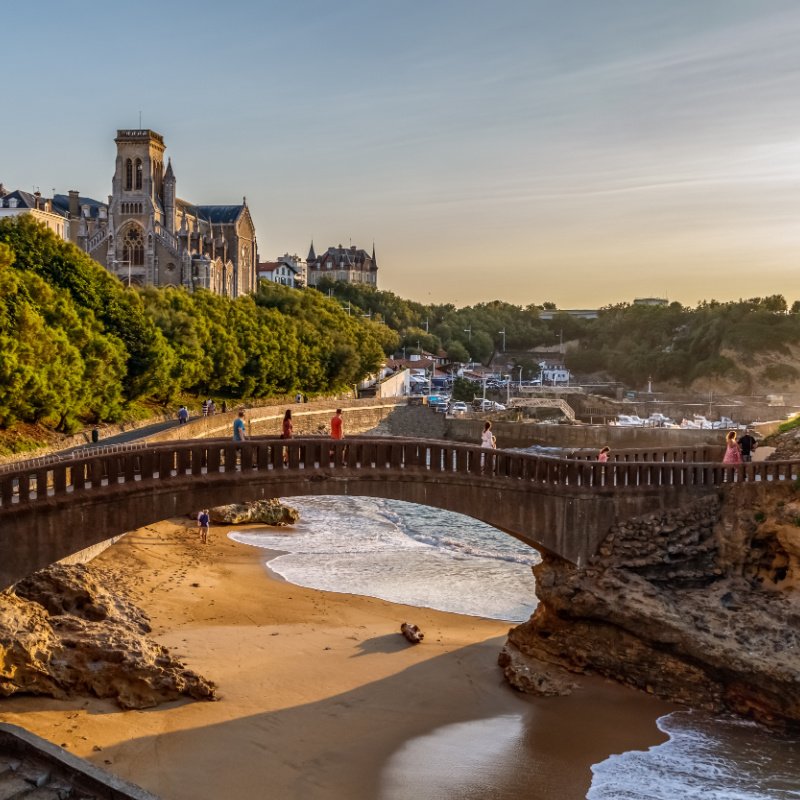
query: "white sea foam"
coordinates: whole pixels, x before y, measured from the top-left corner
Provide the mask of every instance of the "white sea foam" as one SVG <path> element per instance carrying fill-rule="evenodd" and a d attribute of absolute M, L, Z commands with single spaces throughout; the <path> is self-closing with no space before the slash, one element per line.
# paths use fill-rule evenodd
<path fill-rule="evenodd" d="M 231 537 L 246 544 L 287 552 L 269 562 L 270 568 L 292 583 L 318 589 L 366 595 L 400 603 L 458 613 L 514 621 L 528 619 L 536 603 L 531 565 L 540 559 L 536 551 L 496 529 L 465 516 L 402 502 L 367 498 L 307 497 L 286 499 L 289 504 L 300 509 L 301 521 L 291 531 L 269 532 L 264 529 L 236 532 Z"/>
<path fill-rule="evenodd" d="M 593 779 L 587 800 L 739 800 L 795 800 L 800 797 L 800 741 L 795 738 L 783 738 L 752 724 L 733 719 L 717 718 L 694 712 L 677 712 L 658 719 L 659 728 L 669 736 L 669 740 L 646 751 L 633 751 L 613 756 L 592 767 Z"/>

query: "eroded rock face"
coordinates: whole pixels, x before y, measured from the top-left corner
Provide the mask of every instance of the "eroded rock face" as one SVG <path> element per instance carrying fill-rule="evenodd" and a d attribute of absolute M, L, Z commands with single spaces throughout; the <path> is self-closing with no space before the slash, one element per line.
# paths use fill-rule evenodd
<path fill-rule="evenodd" d="M 531 620 L 512 630 L 500 661 L 510 682 L 522 690 L 556 694 L 550 673 L 557 666 L 576 673 L 592 670 L 662 697 L 713 710 L 731 710 L 771 724 L 800 725 L 800 493 L 791 486 L 740 484 L 698 501 L 690 507 L 630 521 L 613 528 L 594 561 L 585 570 L 547 555 L 534 569 L 540 603 Z"/>
<path fill-rule="evenodd" d="M 242 504 L 234 504 L 219 506 L 210 509 L 210 515 L 212 523 L 223 524 L 259 523 L 275 526 L 286 526 L 294 524 L 299 520 L 300 514 L 296 509 L 282 504 L 277 498 L 266 500 L 259 500 Z"/>
<path fill-rule="evenodd" d="M 85 694 L 114 699 L 122 708 L 147 708 L 185 695 L 196 699 L 217 699 L 214 685 L 184 666 L 163 647 L 146 636 L 150 629 L 146 614 L 117 593 L 112 595 L 101 583 L 102 575 L 81 565 L 55 565 L 31 576 L 17 585 L 14 592 L 0 593 L 0 696 L 27 693 L 58 697 Z"/>

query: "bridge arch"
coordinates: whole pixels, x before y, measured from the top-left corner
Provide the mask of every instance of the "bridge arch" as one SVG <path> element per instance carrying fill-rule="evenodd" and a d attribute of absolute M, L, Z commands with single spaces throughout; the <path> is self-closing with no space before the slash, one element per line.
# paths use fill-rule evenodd
<path fill-rule="evenodd" d="M 644 460 L 608 463 L 541 457 L 522 452 L 485 450 L 469 445 L 412 439 L 358 437 L 337 441 L 317 436 L 286 441 L 266 436 L 235 444 L 229 440 L 199 440 L 138 446 L 127 449 L 101 448 L 61 461 L 19 465 L 0 474 L 0 588 L 7 587 L 31 572 L 110 538 L 159 520 L 185 515 L 201 507 L 272 497 L 312 495 L 350 495 L 402 500 L 466 514 L 501 530 L 540 550 L 583 565 L 594 555 L 613 523 L 659 509 L 672 509 L 700 495 L 717 491 L 724 482 L 769 479 L 793 479 L 796 465 L 781 462 L 728 466 L 684 460 L 692 453 L 652 452 L 639 454 Z"/>

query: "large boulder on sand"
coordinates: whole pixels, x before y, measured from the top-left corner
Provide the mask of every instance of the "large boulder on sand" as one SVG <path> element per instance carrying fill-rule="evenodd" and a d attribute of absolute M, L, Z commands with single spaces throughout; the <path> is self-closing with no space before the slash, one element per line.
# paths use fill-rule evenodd
<path fill-rule="evenodd" d="M 232 525 L 246 523 L 259 523 L 274 526 L 286 526 L 294 524 L 299 520 L 300 514 L 296 509 L 282 504 L 277 498 L 266 500 L 259 500 L 242 504 L 230 504 L 211 508 L 209 512 L 212 523 Z"/>
<path fill-rule="evenodd" d="M 185 696 L 197 699 L 217 699 L 214 685 L 186 667 L 147 635 L 150 629 L 146 615 L 116 590 L 113 594 L 104 587 L 115 583 L 83 565 L 55 565 L 30 576 L 18 584 L 13 592 L 0 593 L 0 697 L 20 693 L 46 695 L 58 698 L 87 694 L 115 700 L 123 709 L 150 707 Z"/>

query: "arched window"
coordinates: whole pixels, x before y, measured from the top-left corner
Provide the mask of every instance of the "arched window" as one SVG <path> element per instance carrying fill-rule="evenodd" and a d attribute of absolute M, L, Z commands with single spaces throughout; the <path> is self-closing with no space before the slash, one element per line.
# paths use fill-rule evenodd
<path fill-rule="evenodd" d="M 138 190 L 142 189 L 143 168 L 141 159 L 136 158 L 136 169 L 135 188 Z"/>
<path fill-rule="evenodd" d="M 133 187 L 133 164 L 130 158 L 126 160 L 126 174 L 125 189 L 130 191 Z"/>
<path fill-rule="evenodd" d="M 144 243 L 141 231 L 138 227 L 130 227 L 124 236 L 123 243 L 123 261 L 129 262 L 130 266 L 142 266 L 144 263 Z"/>

